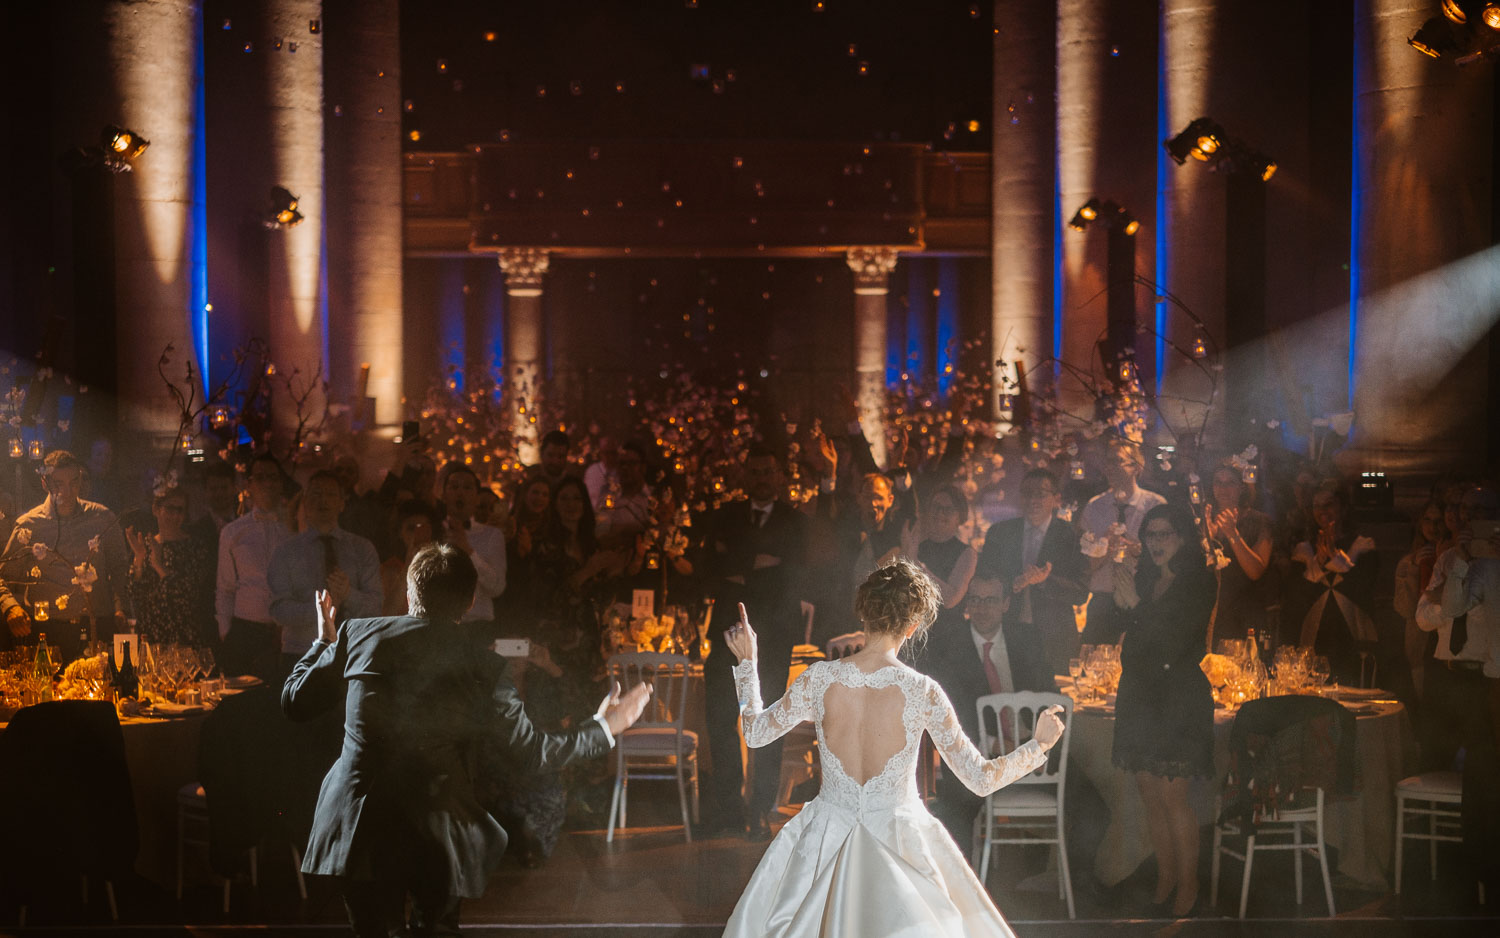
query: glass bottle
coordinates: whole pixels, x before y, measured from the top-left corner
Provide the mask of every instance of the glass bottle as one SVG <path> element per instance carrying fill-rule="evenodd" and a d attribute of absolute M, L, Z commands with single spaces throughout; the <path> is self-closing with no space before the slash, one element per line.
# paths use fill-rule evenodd
<path fill-rule="evenodd" d="M 38 637 L 38 644 L 32 671 L 37 702 L 49 701 L 53 699 L 53 681 L 56 671 L 56 667 L 49 652 L 46 633 L 40 633 Z"/>

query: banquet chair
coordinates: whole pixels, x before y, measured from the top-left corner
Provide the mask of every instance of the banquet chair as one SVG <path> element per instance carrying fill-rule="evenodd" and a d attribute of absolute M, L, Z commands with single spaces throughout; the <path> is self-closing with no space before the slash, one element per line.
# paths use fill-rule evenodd
<path fill-rule="evenodd" d="M 252 888 L 260 887 L 259 865 L 262 849 L 273 844 L 290 856 L 299 898 L 306 899 L 306 886 L 301 870 L 301 846 L 306 843 L 321 779 L 336 758 L 342 741 L 342 706 L 313 721 L 297 723 L 286 720 L 280 710 L 279 688 L 265 684 L 226 698 L 204 719 L 199 746 L 199 784 L 184 787 L 179 793 L 179 837 L 185 829 L 182 812 L 186 808 L 189 825 L 198 811 L 206 812 L 210 867 L 224 878 L 224 901 L 227 914 L 231 879 L 245 870 Z M 178 846 L 178 889 L 181 894 L 183 846 L 194 842 L 191 838 Z M 199 789 L 205 794 L 201 804 L 193 797 Z"/>
<path fill-rule="evenodd" d="M 616 739 L 616 774 L 605 841 L 612 842 L 617 828 L 626 828 L 629 779 L 676 780 L 686 842 L 692 842 L 692 825 L 699 817 L 698 761 L 698 734 L 684 728 L 689 688 L 694 676 L 687 656 L 648 652 L 632 652 L 613 655 L 607 662 L 608 680 L 619 683 L 623 693 L 641 682 L 653 685 L 653 692 L 640 719 Z M 691 789 L 691 820 L 687 794 Z"/>
<path fill-rule="evenodd" d="M 89 878 L 102 879 L 112 921 L 119 921 L 113 882 L 130 874 L 140 845 L 131 778 L 125 757 L 123 736 L 113 704 L 106 701 L 67 700 L 42 703 L 19 710 L 0 737 L 0 826 L 13 848 L 0 855 L 0 893 L 13 892 L 18 901 L 21 926 L 25 925 L 28 901 L 62 876 L 80 876 L 86 903 Z"/>
<path fill-rule="evenodd" d="M 858 631 L 837 636 L 828 640 L 825 652 L 828 660 L 836 660 L 853 654 L 861 650 L 865 647 L 867 640 L 866 634 L 862 631 Z"/>
<path fill-rule="evenodd" d="M 1326 803 L 1330 796 L 1352 795 L 1354 787 L 1354 716 L 1335 700 L 1317 697 L 1290 695 L 1249 701 L 1240 708 L 1230 732 L 1231 763 L 1224 791 L 1218 799 L 1211 858 L 1210 906 L 1216 905 L 1223 855 L 1243 861 L 1239 918 L 1245 919 L 1256 851 L 1292 851 L 1294 859 L 1295 897 L 1298 906 L 1303 902 L 1303 854 L 1313 854 L 1319 863 L 1329 917 L 1336 913 L 1326 852 Z M 1244 837 L 1244 850 L 1240 853 L 1224 843 L 1226 837 Z"/>
<path fill-rule="evenodd" d="M 1431 880 L 1437 881 L 1437 846 L 1438 842 L 1463 843 L 1459 806 L 1462 801 L 1462 775 L 1452 771 L 1433 771 L 1403 779 L 1396 785 L 1396 823 L 1394 873 L 1394 893 L 1401 894 L 1403 873 L 1403 847 L 1406 840 L 1428 841 L 1429 847 L 1429 868 Z M 1427 832 L 1409 830 L 1406 825 L 1409 816 L 1419 825 L 1422 818 L 1427 818 Z"/>
<path fill-rule="evenodd" d="M 1070 733 L 1066 732 L 1045 764 L 1032 773 L 987 796 L 981 809 L 983 838 L 970 864 L 978 867 L 980 881 L 985 883 L 994 846 L 1001 844 L 1054 844 L 1058 856 L 1059 898 L 1065 899 L 1070 920 L 1077 917 L 1064 833 L 1065 791 Z M 1034 692 L 1015 692 L 980 696 L 977 701 L 980 752 L 986 755 L 1009 753 L 1031 738 L 1037 715 L 1049 706 L 1061 706 L 1064 727 L 1071 725 L 1073 700 L 1061 694 Z"/>

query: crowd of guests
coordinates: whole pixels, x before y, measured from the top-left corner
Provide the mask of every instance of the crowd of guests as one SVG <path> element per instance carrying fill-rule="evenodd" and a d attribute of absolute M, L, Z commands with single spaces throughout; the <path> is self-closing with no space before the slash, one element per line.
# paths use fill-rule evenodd
<path fill-rule="evenodd" d="M 479 648 L 498 638 L 529 638 L 531 653 L 512 667 L 540 726 L 560 729 L 587 714 L 600 694 L 604 672 L 603 611 L 644 587 L 704 614 L 744 602 L 758 627 L 763 698 L 778 699 L 797 645 L 858 641 L 853 590 L 873 569 L 899 556 L 918 561 L 942 589 L 943 610 L 915 664 L 943 682 L 961 716 L 972 716 L 975 696 L 1014 690 L 1054 690 L 1083 645 L 1123 643 L 1115 762 L 1138 778 L 1158 858 L 1158 900 L 1180 911 L 1196 902 L 1197 826 L 1187 802 L 1186 779 L 1212 774 L 1212 701 L 1197 661 L 1219 640 L 1258 635 L 1267 654 L 1276 643 L 1311 646 L 1343 684 L 1378 683 L 1405 699 L 1419 722 L 1426 767 L 1452 766 L 1460 753 L 1492 746 L 1500 676 L 1494 520 L 1500 512 L 1495 486 L 1478 480 L 1444 480 L 1410 523 L 1411 543 L 1392 543 L 1390 514 L 1355 510 L 1348 482 L 1303 462 L 1201 457 L 1172 471 L 1124 438 L 1105 437 L 1063 472 L 1010 443 L 955 434 L 926 453 L 897 439 L 890 465 L 880 467 L 851 407 L 828 433 L 811 431 L 788 466 L 785 447 L 747 444 L 735 498 L 716 505 L 687 504 L 682 483 L 647 442 L 604 442 L 598 460 L 583 464 L 567 434 L 554 430 L 540 441 L 540 458 L 509 491 L 496 491 L 464 463 L 435 464 L 418 439 L 399 442 L 376 480 L 350 455 L 294 478 L 271 456 L 194 468 L 182 485 L 160 484 L 145 507 L 123 503 L 119 481 L 92 491 L 88 465 L 64 451 L 43 460 L 43 503 L 1 523 L 7 544 L 0 569 L 1 641 L 24 645 L 43 632 L 68 655 L 81 652 L 93 623 L 124 617 L 149 641 L 211 646 L 225 671 L 279 679 L 318 633 L 313 592 L 327 589 L 341 619 L 406 612 L 405 566 L 422 546 L 441 540 L 467 553 L 480 575 L 468 621 Z M 705 662 L 709 755 L 704 827 L 764 838 L 779 787 L 779 747 L 758 750 L 747 779 L 740 751 L 731 653 L 716 640 Z M 529 860 L 545 856 L 569 807 L 567 794 L 591 778 L 499 779 L 489 794 L 497 810 L 519 813 Z M 966 844 L 975 802 L 940 777 L 937 812 Z M 998 446 L 1007 463 L 1003 481 L 977 487 L 965 462 Z M 803 498 L 787 498 L 794 469 Z"/>

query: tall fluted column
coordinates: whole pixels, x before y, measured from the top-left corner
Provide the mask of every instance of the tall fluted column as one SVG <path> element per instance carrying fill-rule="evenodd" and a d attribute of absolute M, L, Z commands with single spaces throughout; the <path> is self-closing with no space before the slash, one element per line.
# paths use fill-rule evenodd
<path fill-rule="evenodd" d="M 178 412 L 157 371 L 157 363 L 167 345 L 175 347 L 168 375 L 180 380 L 186 360 L 196 357 L 191 323 L 201 307 L 194 297 L 202 274 L 192 249 L 202 205 L 195 203 L 196 104 L 202 80 L 199 54 L 202 32 L 200 8 L 196 0 L 157 0 L 145 3 L 116 1 L 85 5 L 104 19 L 108 43 L 108 85 L 115 98 L 112 112 L 103 119 L 137 131 L 151 141 L 150 147 L 134 164 L 133 171 L 115 178 L 115 258 L 118 384 L 124 440 L 142 432 L 161 443 L 178 429 Z"/>
<path fill-rule="evenodd" d="M 1036 0 L 995 0 L 994 22 L 1005 26 L 995 31 L 992 121 L 992 335 L 993 361 L 1025 363 L 1029 374 L 1035 374 L 1034 365 L 1052 355 L 1053 283 L 1053 246 L 1055 229 L 1056 27 L 1055 4 Z"/>
<path fill-rule="evenodd" d="M 366 423 L 389 424 L 399 419 L 402 388 L 402 190 L 400 144 L 401 95 L 398 0 L 325 0 L 325 78 L 328 101 L 341 107 L 342 116 L 328 122 L 327 155 L 330 352 L 331 377 L 335 398 L 349 399 L 357 390 L 357 379 L 364 365 L 370 367 L 365 396 L 374 399 L 375 413 L 366 415 Z"/>
<path fill-rule="evenodd" d="M 884 373 L 886 364 L 887 302 L 890 275 L 896 265 L 898 254 L 893 246 L 851 247 L 845 258 L 854 275 L 855 310 L 854 329 L 856 392 L 861 420 L 877 463 L 884 466 L 886 462 L 885 391 Z"/>
<path fill-rule="evenodd" d="M 511 399 L 516 408 L 512 418 L 512 430 L 520 458 L 527 463 L 534 463 L 538 457 L 535 406 L 538 399 L 545 345 L 542 311 L 543 280 L 550 263 L 546 249 L 528 248 L 506 248 L 499 254 L 499 264 L 506 277 L 507 315 L 505 349 L 506 362 L 505 379 L 511 390 Z"/>
<path fill-rule="evenodd" d="M 1355 238 L 1349 330 L 1353 344 L 1354 468 L 1433 470 L 1461 465 L 1473 468 L 1484 458 L 1474 432 L 1487 425 L 1487 331 L 1493 326 L 1500 303 L 1497 250 L 1491 246 L 1491 174 L 1475 168 L 1492 166 L 1492 82 L 1489 75 L 1416 54 L 1404 40 L 1434 9 L 1416 0 L 1355 0 Z"/>
<path fill-rule="evenodd" d="M 268 233 L 272 241 L 268 254 L 269 347 L 279 375 L 291 381 L 293 390 L 301 394 L 319 373 L 327 379 L 329 372 L 325 346 L 327 298 L 323 244 L 326 219 L 324 190 L 323 51 L 322 34 L 310 34 L 309 23 L 322 18 L 321 0 L 268 0 L 259 6 L 255 51 L 264 86 L 264 97 L 257 101 L 268 136 L 271 184 L 283 186 L 297 196 L 303 221 L 294 227 Z M 297 419 L 285 394 L 273 398 L 273 422 L 283 432 L 295 427 Z M 316 415 L 326 403 L 319 389 L 309 395 L 304 413 Z M 286 44 L 297 41 L 296 53 Z"/>

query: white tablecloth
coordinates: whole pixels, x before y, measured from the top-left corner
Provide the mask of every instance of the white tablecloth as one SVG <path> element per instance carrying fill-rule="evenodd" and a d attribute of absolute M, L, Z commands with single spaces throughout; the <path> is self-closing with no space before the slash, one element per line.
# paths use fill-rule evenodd
<path fill-rule="evenodd" d="M 1370 888 L 1387 888 L 1391 878 L 1394 825 L 1394 788 L 1414 765 L 1415 741 L 1406 709 L 1399 703 L 1373 705 L 1374 713 L 1356 717 L 1357 791 L 1354 799 L 1330 802 L 1326 810 L 1327 842 L 1338 851 L 1338 872 Z M 1094 873 L 1104 885 L 1115 885 L 1129 876 L 1152 854 L 1143 806 L 1133 775 L 1112 766 L 1114 719 L 1113 710 L 1085 708 L 1074 713 L 1068 771 L 1082 771 L 1107 803 L 1111 818 L 1094 862 Z M 1213 823 L 1215 806 L 1228 766 L 1228 746 L 1232 715 L 1217 709 L 1215 724 L 1215 779 L 1194 780 L 1191 796 L 1201 824 Z M 1206 852 L 1211 844 L 1206 838 L 1201 848 Z"/>

